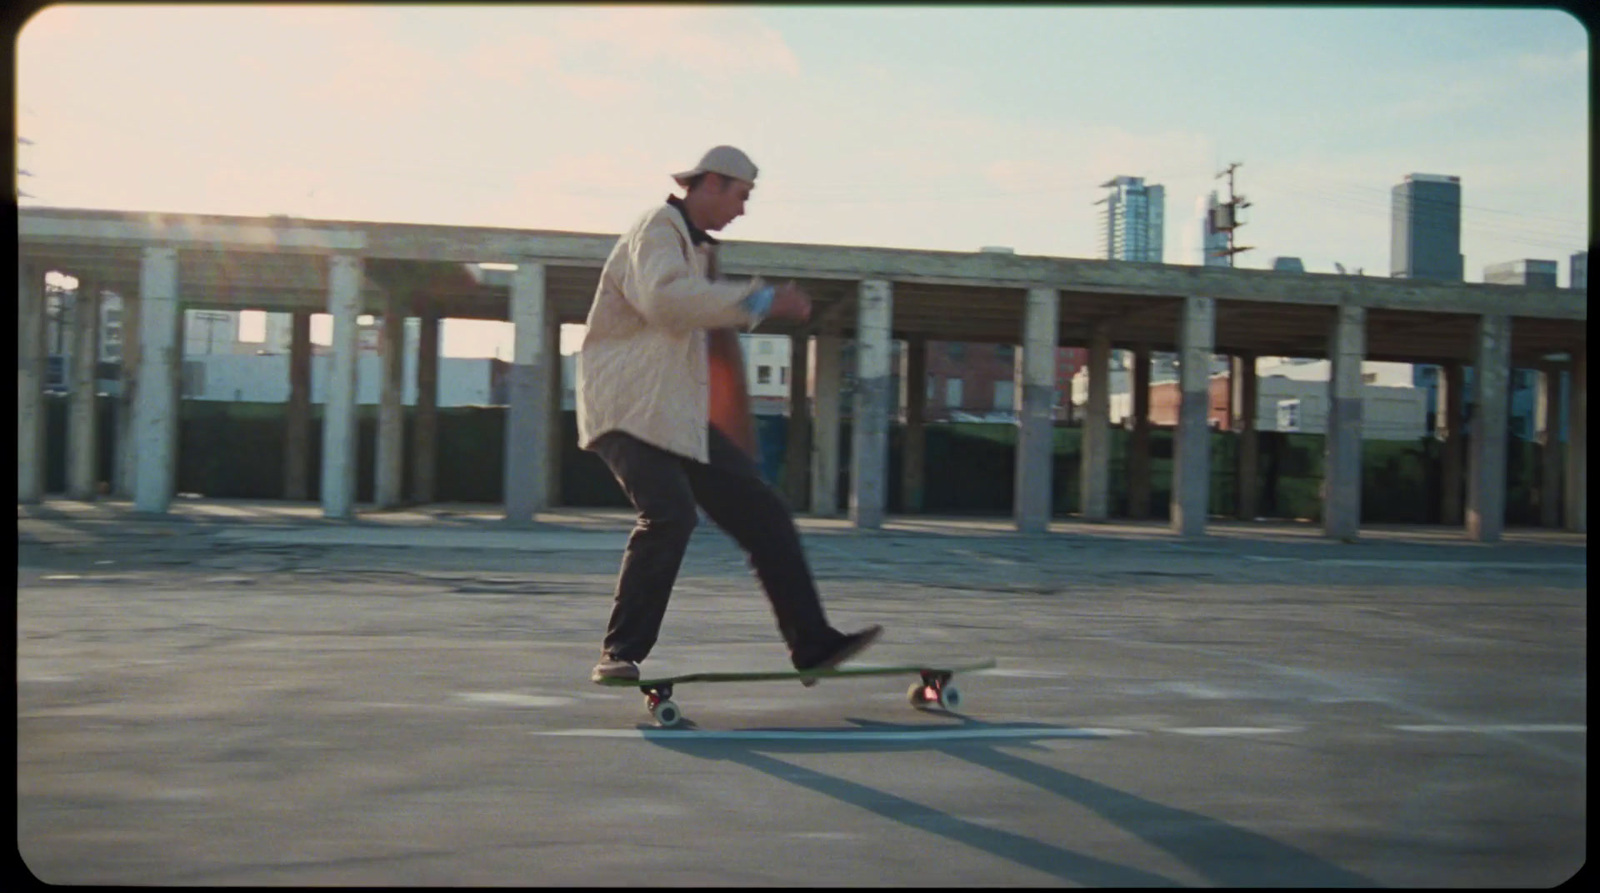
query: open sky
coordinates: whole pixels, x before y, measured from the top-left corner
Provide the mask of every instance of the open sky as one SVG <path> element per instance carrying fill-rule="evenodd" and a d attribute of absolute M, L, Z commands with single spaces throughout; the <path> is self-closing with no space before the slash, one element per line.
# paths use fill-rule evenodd
<path fill-rule="evenodd" d="M 48 6 L 22 27 L 16 47 L 22 205 L 493 226 L 616 233 L 673 189 L 668 173 L 689 167 L 713 144 L 741 146 L 762 170 L 747 215 L 722 234 L 737 239 L 968 251 L 1006 245 L 1023 254 L 1093 258 L 1099 185 L 1119 174 L 1166 186 L 1165 262 L 1200 264 L 1200 209 L 1223 167 L 1238 161 L 1237 191 L 1248 199 L 1239 267 L 1269 267 L 1274 256 L 1299 256 L 1311 272 L 1333 272 L 1333 264 L 1388 275 L 1390 188 L 1410 172 L 1461 176 L 1467 281 L 1481 281 L 1485 265 L 1523 258 L 1558 259 L 1565 286 L 1568 257 L 1590 243 L 1588 35 L 1576 17 L 1555 9 L 1473 9 L 1033 6 L 893 7 L 817 6 Z M 449 324 L 443 346 L 448 355 L 491 355 L 507 336 L 496 324 Z"/>

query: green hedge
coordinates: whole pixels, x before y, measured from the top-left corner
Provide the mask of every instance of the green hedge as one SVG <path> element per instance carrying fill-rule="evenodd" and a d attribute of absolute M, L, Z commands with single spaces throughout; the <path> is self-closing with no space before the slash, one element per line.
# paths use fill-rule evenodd
<path fill-rule="evenodd" d="M 181 408 L 177 491 L 219 498 L 283 499 L 286 404 L 185 401 Z M 1007 515 L 1012 511 L 1017 427 L 1005 424 L 950 423 L 925 426 L 924 513 Z M 1363 445 L 1362 521 L 1369 523 L 1439 523 L 1441 448 L 1431 437 L 1416 441 L 1366 441 Z M 505 407 L 449 407 L 438 410 L 436 499 L 441 502 L 499 503 L 502 495 Z M 1323 436 L 1262 432 L 1258 435 L 1258 507 L 1263 517 L 1320 519 Z M 600 458 L 576 447 L 576 414 L 563 412 L 561 504 L 584 507 L 627 507 L 628 501 Z M 1511 437 L 1507 452 L 1507 524 L 1537 524 L 1541 446 Z M 1060 516 L 1077 512 L 1080 480 L 1081 427 L 1056 427 L 1053 445 L 1053 514 Z M 1211 512 L 1225 516 L 1235 513 L 1237 436 L 1227 432 L 1211 432 Z M 54 395 L 46 398 L 46 489 L 53 493 L 65 492 L 66 397 Z M 1151 430 L 1151 517 L 1168 517 L 1172 461 L 1172 430 Z M 373 499 L 377 406 L 358 407 L 357 501 Z M 780 416 L 758 417 L 764 476 L 774 483 L 783 481 L 788 420 Z M 1130 432 L 1111 429 L 1110 510 L 1115 517 L 1128 515 L 1127 460 Z M 97 405 L 100 481 L 112 481 L 116 406 L 110 398 L 101 398 Z M 890 513 L 904 511 L 901 489 L 902 425 L 891 425 L 887 502 Z M 320 482 L 323 406 L 312 406 L 308 469 L 311 496 L 315 500 Z M 850 422 L 841 422 L 838 505 L 848 505 Z M 405 409 L 405 444 L 410 448 L 415 408 Z M 412 464 L 403 462 L 403 492 L 411 493 Z"/>

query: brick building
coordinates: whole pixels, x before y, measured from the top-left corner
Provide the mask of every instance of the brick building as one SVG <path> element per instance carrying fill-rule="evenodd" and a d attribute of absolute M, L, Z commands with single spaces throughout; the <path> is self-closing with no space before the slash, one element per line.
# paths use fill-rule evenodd
<path fill-rule="evenodd" d="M 942 342 L 928 342 L 927 371 L 927 421 L 949 421 L 953 414 L 984 417 L 1015 412 L 1018 404 L 1016 389 L 1016 346 L 1005 344 Z M 1057 419 L 1066 419 L 1068 394 L 1072 377 L 1087 362 L 1087 348 L 1057 348 L 1056 401 Z"/>

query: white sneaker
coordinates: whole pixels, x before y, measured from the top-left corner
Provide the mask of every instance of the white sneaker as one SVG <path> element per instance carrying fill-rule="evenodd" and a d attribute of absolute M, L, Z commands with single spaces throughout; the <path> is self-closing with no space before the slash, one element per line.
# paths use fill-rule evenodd
<path fill-rule="evenodd" d="M 598 682 L 607 679 L 615 679 L 636 680 L 641 677 L 636 663 L 632 661 L 621 660 L 605 656 L 594 668 L 591 675 L 591 681 Z"/>

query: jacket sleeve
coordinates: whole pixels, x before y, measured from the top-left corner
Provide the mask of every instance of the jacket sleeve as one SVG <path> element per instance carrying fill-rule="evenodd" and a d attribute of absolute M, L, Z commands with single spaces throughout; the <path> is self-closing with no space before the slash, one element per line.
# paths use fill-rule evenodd
<path fill-rule="evenodd" d="M 746 299 L 764 285 L 758 277 L 742 283 L 714 282 L 697 273 L 684 255 L 679 237 L 670 225 L 647 225 L 629 250 L 633 288 L 624 290 L 625 296 L 651 324 L 678 330 L 708 329 L 750 326 L 759 320 L 746 303 Z"/>

